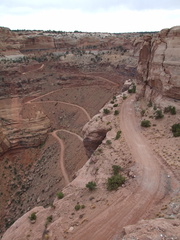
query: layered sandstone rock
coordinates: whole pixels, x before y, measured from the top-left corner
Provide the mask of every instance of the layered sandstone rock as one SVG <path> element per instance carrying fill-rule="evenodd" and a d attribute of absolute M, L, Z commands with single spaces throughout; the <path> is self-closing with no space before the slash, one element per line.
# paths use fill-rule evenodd
<path fill-rule="evenodd" d="M 175 99 L 180 99 L 180 26 L 169 29 L 165 29 L 160 32 L 156 38 L 152 38 L 151 36 L 145 36 L 143 44 L 140 51 L 138 67 L 139 79 L 145 83 L 146 83 L 145 93 L 146 95 L 146 90 L 150 95 L 152 94 L 156 95 L 161 94 L 162 96 L 169 97 Z"/>
<path fill-rule="evenodd" d="M 29 36 L 25 38 L 21 45 L 20 49 L 21 51 L 26 50 L 39 50 L 37 49 L 41 50 L 52 49 L 54 48 L 54 42 L 53 37 L 49 36 L 45 36 L 31 35 L 33 36 Z"/>
<path fill-rule="evenodd" d="M 97 114 L 85 125 L 83 129 L 84 138 L 83 142 L 86 150 L 87 155 L 89 158 L 92 154 L 102 142 L 106 136 L 107 132 L 109 131 L 109 127 L 107 124 L 107 123 L 101 114 Z"/>
<path fill-rule="evenodd" d="M 43 112 L 37 112 L 37 114 L 31 118 L 23 118 L 20 113 L 22 107 L 20 102 L 16 101 L 16 99 L 12 99 L 14 100 L 5 103 L 5 100 L 0 102 L 0 116 L 1 114 L 0 123 L 0 154 L 4 154 L 7 150 L 12 149 L 22 148 L 37 147 L 46 140 L 47 134 L 50 130 L 50 123 L 49 119 L 45 116 Z"/>
<path fill-rule="evenodd" d="M 4 55 L 8 55 L 10 51 L 10 54 L 18 54 L 19 52 L 20 45 L 18 35 L 10 30 L 9 28 L 0 27 L 0 57 L 3 57 Z"/>

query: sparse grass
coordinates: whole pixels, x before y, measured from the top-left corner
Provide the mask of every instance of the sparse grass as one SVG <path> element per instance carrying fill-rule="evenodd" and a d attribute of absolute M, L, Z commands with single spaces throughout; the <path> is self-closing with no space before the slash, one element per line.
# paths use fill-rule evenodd
<path fill-rule="evenodd" d="M 144 127 L 150 127 L 151 125 L 150 121 L 148 120 L 142 120 L 141 122 L 141 126 Z"/>
<path fill-rule="evenodd" d="M 90 191 L 92 191 L 96 189 L 96 183 L 92 181 L 91 181 L 87 183 L 86 186 Z"/>

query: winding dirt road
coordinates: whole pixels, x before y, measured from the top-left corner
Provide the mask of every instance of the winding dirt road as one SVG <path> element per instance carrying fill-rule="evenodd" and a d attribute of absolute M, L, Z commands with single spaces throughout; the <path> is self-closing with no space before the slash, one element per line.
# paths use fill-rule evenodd
<path fill-rule="evenodd" d="M 144 136 L 140 133 L 139 126 L 136 119 L 135 115 L 134 106 L 134 98 L 130 97 L 123 104 L 121 109 L 120 122 L 121 129 L 127 143 L 135 161 L 140 170 L 137 179 L 138 183 L 137 186 L 132 193 L 128 196 L 124 198 L 120 195 L 118 200 L 114 202 L 104 211 L 100 213 L 88 222 L 83 227 L 78 229 L 72 235 L 71 240 L 85 240 L 89 239 L 98 240 L 112 240 L 114 235 L 115 237 L 118 232 L 121 232 L 123 227 L 129 224 L 133 224 L 143 217 L 146 212 L 152 208 L 153 204 L 160 202 L 166 193 L 166 187 L 162 183 L 164 179 L 165 175 L 162 168 L 160 167 L 158 159 L 154 154 L 148 144 Z"/>
<path fill-rule="evenodd" d="M 53 137 L 57 140 L 60 146 L 60 159 L 59 157 L 60 166 L 62 173 L 63 176 L 65 180 L 65 185 L 68 185 L 70 182 L 69 178 L 64 165 L 64 153 L 65 149 L 63 141 L 57 136 L 57 132 L 60 130 L 57 130 L 51 133 Z"/>
<path fill-rule="evenodd" d="M 64 154 L 65 148 L 63 140 L 61 139 L 57 136 L 57 132 L 62 132 L 60 131 L 66 132 L 70 134 L 75 136 L 82 141 L 84 140 L 77 134 L 67 130 L 61 129 L 58 130 L 54 131 L 51 134 L 58 142 L 60 146 L 60 159 L 59 157 L 60 166 L 62 173 L 63 176 L 65 180 L 65 185 L 68 185 L 70 182 L 68 174 L 65 168 L 64 159 Z"/>

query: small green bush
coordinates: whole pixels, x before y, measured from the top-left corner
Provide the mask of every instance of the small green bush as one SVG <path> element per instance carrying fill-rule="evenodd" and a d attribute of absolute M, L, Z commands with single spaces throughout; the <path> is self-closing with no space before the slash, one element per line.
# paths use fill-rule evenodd
<path fill-rule="evenodd" d="M 131 88 L 130 86 L 129 90 L 128 88 L 128 93 L 135 93 L 136 91 L 136 85 L 134 83 Z"/>
<path fill-rule="evenodd" d="M 121 170 L 122 172 L 122 168 L 118 165 L 114 165 L 112 166 L 113 174 L 114 175 L 118 175 Z"/>
<path fill-rule="evenodd" d="M 142 111 L 141 109 L 141 116 L 144 116 L 145 112 L 144 108 Z"/>
<path fill-rule="evenodd" d="M 37 217 L 35 212 L 33 212 L 29 217 L 30 221 L 35 221 Z"/>
<path fill-rule="evenodd" d="M 115 140 L 119 139 L 121 135 L 121 131 L 119 130 L 116 134 Z"/>
<path fill-rule="evenodd" d="M 109 191 L 116 190 L 125 182 L 125 177 L 124 177 L 120 175 L 113 175 L 112 177 L 108 178 L 107 187 L 107 188 Z"/>
<path fill-rule="evenodd" d="M 118 104 L 114 104 L 113 107 L 118 107 Z"/>
<path fill-rule="evenodd" d="M 128 97 L 126 95 L 123 95 L 123 100 L 124 100 Z"/>
<path fill-rule="evenodd" d="M 57 195 L 58 199 L 62 199 L 64 196 L 65 195 L 61 192 L 58 192 Z"/>
<path fill-rule="evenodd" d="M 141 122 L 141 126 L 144 127 L 150 127 L 151 125 L 150 121 L 148 120 L 142 120 Z"/>
<path fill-rule="evenodd" d="M 50 216 L 48 216 L 46 220 L 48 221 L 46 222 L 52 222 L 53 217 L 52 216 L 51 214 Z"/>
<path fill-rule="evenodd" d="M 106 143 L 106 144 L 111 145 L 112 144 L 111 140 L 107 140 Z"/>
<path fill-rule="evenodd" d="M 91 181 L 87 183 L 86 186 L 90 191 L 92 191 L 96 189 L 96 183 L 92 181 Z"/>
<path fill-rule="evenodd" d="M 155 105 L 154 104 L 153 110 L 157 110 L 157 106 Z"/>
<path fill-rule="evenodd" d="M 118 115 L 119 113 L 118 109 L 117 111 L 116 109 L 114 112 L 114 115 Z"/>
<path fill-rule="evenodd" d="M 148 107 L 152 107 L 152 104 L 153 106 L 151 99 L 147 105 Z"/>
<path fill-rule="evenodd" d="M 176 113 L 176 108 L 173 106 L 169 106 L 164 108 L 164 113 L 171 113 L 173 115 L 177 114 Z"/>
<path fill-rule="evenodd" d="M 155 119 L 160 119 L 164 117 L 163 113 L 162 115 L 162 110 L 156 110 L 155 115 Z"/>
<path fill-rule="evenodd" d="M 77 204 L 75 207 L 76 212 L 77 211 L 80 210 L 81 207 L 80 204 Z"/>
<path fill-rule="evenodd" d="M 46 220 L 45 226 L 46 228 L 48 224 L 51 223 L 53 218 L 51 214 L 50 216 L 48 216 Z"/>
<path fill-rule="evenodd" d="M 108 109 L 103 109 L 103 113 L 105 114 L 109 114 L 110 112 L 110 110 Z"/>
<path fill-rule="evenodd" d="M 173 124 L 171 128 L 171 129 L 173 133 L 174 138 L 175 137 L 179 137 L 180 135 L 180 124 L 179 123 L 177 124 Z"/>

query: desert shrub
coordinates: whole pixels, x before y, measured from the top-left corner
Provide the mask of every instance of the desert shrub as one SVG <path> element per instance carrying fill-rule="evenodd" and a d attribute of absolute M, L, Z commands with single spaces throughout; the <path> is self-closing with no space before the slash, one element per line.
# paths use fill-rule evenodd
<path fill-rule="evenodd" d="M 109 145 L 112 144 L 111 140 L 107 140 L 106 143 L 107 144 Z"/>
<path fill-rule="evenodd" d="M 114 104 L 113 107 L 118 107 L 118 104 Z"/>
<path fill-rule="evenodd" d="M 122 185 L 125 181 L 125 177 L 124 177 L 121 175 L 113 175 L 112 177 L 108 178 L 107 187 L 107 189 L 110 191 L 119 189 L 117 188 Z"/>
<path fill-rule="evenodd" d="M 116 100 L 116 96 L 113 96 L 113 100 Z"/>
<path fill-rule="evenodd" d="M 81 209 L 84 209 L 85 207 L 85 205 L 81 205 Z"/>
<path fill-rule="evenodd" d="M 128 97 L 126 95 L 123 95 L 123 100 L 124 100 Z"/>
<path fill-rule="evenodd" d="M 86 186 L 90 191 L 92 191 L 96 189 L 96 183 L 92 181 L 91 181 L 87 183 Z"/>
<path fill-rule="evenodd" d="M 141 122 L 141 126 L 144 127 L 150 127 L 151 125 L 150 121 L 148 120 L 142 120 Z"/>
<path fill-rule="evenodd" d="M 45 227 L 47 227 L 48 224 L 51 223 L 53 218 L 51 214 L 50 217 L 49 215 L 46 219 Z"/>
<path fill-rule="evenodd" d="M 118 109 L 117 111 L 116 109 L 114 112 L 114 115 L 118 115 L 119 113 Z"/>
<path fill-rule="evenodd" d="M 152 104 L 153 106 L 151 99 L 147 105 L 148 107 L 152 107 Z"/>
<path fill-rule="evenodd" d="M 162 115 L 162 110 L 156 110 L 155 115 L 155 119 L 160 119 L 164 117 L 163 113 Z"/>
<path fill-rule="evenodd" d="M 144 108 L 142 111 L 141 109 L 141 116 L 144 116 L 145 112 Z"/>
<path fill-rule="evenodd" d="M 121 135 L 121 131 L 119 130 L 116 134 L 115 140 L 119 139 Z"/>
<path fill-rule="evenodd" d="M 110 112 L 110 110 L 108 109 L 103 109 L 103 113 L 105 114 L 109 114 Z"/>
<path fill-rule="evenodd" d="M 176 113 L 176 108 L 173 106 L 169 106 L 164 108 L 164 113 L 171 113 L 173 115 L 177 114 Z"/>
<path fill-rule="evenodd" d="M 114 104 L 114 103 L 113 99 L 110 103 L 113 104 Z"/>
<path fill-rule="evenodd" d="M 65 195 L 61 192 L 58 192 L 57 195 L 58 199 L 62 199 L 64 196 Z"/>
<path fill-rule="evenodd" d="M 134 83 L 131 88 L 130 86 L 129 90 L 128 88 L 128 93 L 135 93 L 136 91 L 136 85 Z"/>
<path fill-rule="evenodd" d="M 30 221 L 35 221 L 37 217 L 35 212 L 33 212 L 29 217 Z"/>
<path fill-rule="evenodd" d="M 113 174 L 114 175 L 118 175 L 121 170 L 122 172 L 122 168 L 118 165 L 114 165 L 112 166 Z"/>
<path fill-rule="evenodd" d="M 173 133 L 174 138 L 175 137 L 179 137 L 180 135 L 180 124 L 179 123 L 177 124 L 173 124 L 171 128 L 171 129 Z"/>
<path fill-rule="evenodd" d="M 48 221 L 46 222 L 52 222 L 53 217 L 52 216 L 51 214 L 50 216 L 48 216 L 46 220 Z"/>
<path fill-rule="evenodd" d="M 78 204 L 75 206 L 75 209 L 76 211 L 80 210 L 81 206 L 82 205 Z"/>

